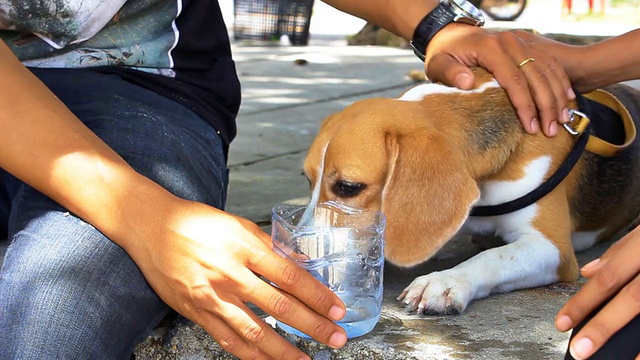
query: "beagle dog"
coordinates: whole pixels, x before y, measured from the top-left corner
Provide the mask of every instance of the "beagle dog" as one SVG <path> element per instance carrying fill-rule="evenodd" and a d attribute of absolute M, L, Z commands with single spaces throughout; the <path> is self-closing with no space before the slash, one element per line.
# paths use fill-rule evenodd
<path fill-rule="evenodd" d="M 576 280 L 579 271 L 575 253 L 623 232 L 637 220 L 640 213 L 640 144 L 636 141 L 634 120 L 640 113 L 640 92 L 621 84 L 602 89 L 604 100 L 594 100 L 597 96 L 580 95 L 572 110 L 572 123 L 560 127 L 559 134 L 553 138 L 525 133 L 505 92 L 490 74 L 477 68 L 475 89 L 465 91 L 433 83 L 419 84 L 396 99 L 375 98 L 358 101 L 324 120 L 304 162 L 304 171 L 313 189 L 310 206 L 327 201 L 337 201 L 355 208 L 383 211 L 387 218 L 385 256 L 387 261 L 400 267 L 412 267 L 429 259 L 456 234 L 498 236 L 505 244 L 486 250 L 450 269 L 417 277 L 398 297 L 412 310 L 438 314 L 463 312 L 471 301 L 495 293 Z"/>

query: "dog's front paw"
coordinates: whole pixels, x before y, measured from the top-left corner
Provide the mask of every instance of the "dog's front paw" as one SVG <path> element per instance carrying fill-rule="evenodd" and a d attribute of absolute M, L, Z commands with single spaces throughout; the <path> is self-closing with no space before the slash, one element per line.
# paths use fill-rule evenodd
<path fill-rule="evenodd" d="M 474 292 L 471 282 L 462 274 L 450 270 L 441 272 L 434 272 L 417 278 L 408 286 L 403 291 L 397 299 L 403 301 L 407 309 L 423 314 L 458 314 L 464 311 L 469 302 L 473 300 Z"/>

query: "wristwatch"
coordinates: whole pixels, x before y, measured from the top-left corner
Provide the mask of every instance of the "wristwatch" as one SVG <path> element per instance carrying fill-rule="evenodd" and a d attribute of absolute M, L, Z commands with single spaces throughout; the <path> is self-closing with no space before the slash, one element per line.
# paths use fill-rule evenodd
<path fill-rule="evenodd" d="M 438 5 L 429 13 L 423 18 L 416 28 L 412 39 L 409 44 L 419 58 L 423 61 L 425 60 L 425 51 L 430 41 L 440 29 L 452 22 L 461 23 L 477 26 L 483 26 L 485 21 L 483 16 L 479 10 L 468 0 L 439 0 Z"/>

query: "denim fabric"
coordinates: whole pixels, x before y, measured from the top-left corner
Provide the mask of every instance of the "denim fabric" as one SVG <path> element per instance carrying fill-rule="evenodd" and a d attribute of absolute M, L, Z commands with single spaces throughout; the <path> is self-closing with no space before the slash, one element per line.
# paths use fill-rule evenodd
<path fill-rule="evenodd" d="M 3 172 L 0 176 L 0 223 L 8 226 L 10 244 L 0 274 L 0 359 L 128 359 L 136 345 L 170 310 L 155 294 L 127 254 L 93 227 L 32 188 Z M 79 118 L 139 172 L 152 179 L 178 196 L 223 208 L 228 181 L 223 142 L 212 126 L 181 105 L 113 75 L 106 75 L 84 70 L 38 69 L 33 71 Z"/>

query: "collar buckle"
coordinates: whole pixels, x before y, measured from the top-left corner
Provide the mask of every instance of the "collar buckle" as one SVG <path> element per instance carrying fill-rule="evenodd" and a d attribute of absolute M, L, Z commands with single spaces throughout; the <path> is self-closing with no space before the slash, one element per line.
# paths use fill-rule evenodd
<path fill-rule="evenodd" d="M 590 121 L 587 115 L 577 110 L 573 109 L 569 109 L 569 115 L 570 115 L 568 123 L 563 124 L 563 127 L 572 135 L 576 137 L 580 136 L 585 130 L 589 126 Z"/>

